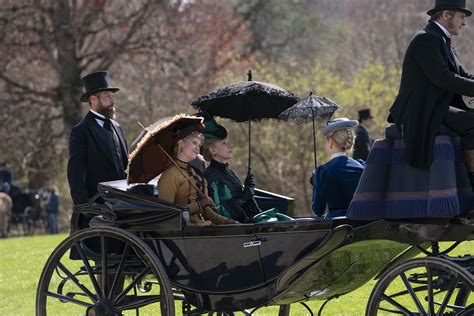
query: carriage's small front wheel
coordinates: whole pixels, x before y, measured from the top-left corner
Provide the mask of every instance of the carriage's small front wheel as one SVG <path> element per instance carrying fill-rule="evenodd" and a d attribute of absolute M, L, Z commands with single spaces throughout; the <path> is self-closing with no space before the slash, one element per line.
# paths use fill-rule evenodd
<path fill-rule="evenodd" d="M 474 306 L 471 295 L 474 290 L 474 284 L 473 275 L 466 269 L 446 259 L 434 257 L 427 257 L 409 260 L 397 266 L 383 274 L 372 291 L 367 306 L 366 315 L 370 316 L 382 314 L 413 315 L 474 315 Z"/>
<path fill-rule="evenodd" d="M 37 290 L 36 303 L 36 316 L 57 315 L 105 315 L 109 316 L 134 314 L 175 315 L 173 294 L 169 279 L 163 266 L 156 255 L 145 243 L 136 236 L 126 231 L 112 227 L 98 227 L 81 230 L 73 234 L 59 244 L 48 259 L 43 269 Z"/>

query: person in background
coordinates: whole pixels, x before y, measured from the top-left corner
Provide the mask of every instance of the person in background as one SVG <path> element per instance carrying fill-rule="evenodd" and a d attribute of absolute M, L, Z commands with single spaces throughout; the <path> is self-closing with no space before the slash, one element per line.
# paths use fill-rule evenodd
<path fill-rule="evenodd" d="M 50 195 L 49 200 L 46 207 L 46 211 L 48 219 L 49 234 L 55 234 L 59 233 L 58 219 L 59 211 L 59 203 L 58 188 L 54 185 L 49 188 L 50 192 Z"/>
<path fill-rule="evenodd" d="M 243 223 L 248 223 L 253 222 L 253 217 L 261 212 L 254 198 L 253 191 L 255 187 L 255 180 L 252 173 L 248 174 L 243 187 L 240 180 L 233 170 L 229 167 L 229 162 L 233 157 L 232 146 L 227 135 L 227 131 L 223 126 L 219 125 L 212 119 L 207 118 L 205 122 L 206 127 L 204 131 L 205 140 L 202 151 L 205 160 L 211 162 L 204 172 L 204 175 L 208 183 L 208 187 L 209 195 L 213 200 L 217 206 L 217 210 L 219 214 Z"/>
<path fill-rule="evenodd" d="M 190 126 L 177 132 L 174 149 L 174 158 L 176 165 L 173 164 L 161 174 L 158 185 L 159 198 L 166 202 L 181 205 L 189 210 L 191 224 L 201 226 L 231 224 L 237 223 L 235 221 L 220 215 L 214 211 L 215 206 L 213 200 L 207 195 L 207 183 L 199 170 L 189 163 L 195 159 L 199 153 L 203 138 L 202 134 L 196 129 L 196 126 Z"/>
<path fill-rule="evenodd" d="M 10 193 L 11 185 L 12 178 L 11 173 L 6 162 L 7 161 L 0 161 L 0 192 Z"/>
<path fill-rule="evenodd" d="M 373 144 L 373 139 L 369 135 L 369 130 L 371 127 L 373 122 L 373 118 L 371 114 L 370 109 L 365 109 L 358 111 L 359 117 L 359 123 L 356 128 L 355 133 L 356 134 L 354 146 L 353 157 L 355 159 L 361 159 L 366 161 L 370 150 Z"/>
<path fill-rule="evenodd" d="M 354 136 L 353 129 L 359 122 L 345 118 L 339 118 L 328 122 L 327 126 L 323 127 L 322 134 L 326 136 L 325 151 L 330 158 L 328 162 L 320 166 L 313 172 L 312 181 L 313 188 L 312 203 L 312 209 L 316 215 L 323 216 L 328 209 L 325 218 L 329 219 L 335 217 L 344 216 L 351 201 L 363 171 L 365 167 L 365 163 L 361 160 L 355 160 L 347 156 L 347 152 L 352 148 L 354 141 Z"/>

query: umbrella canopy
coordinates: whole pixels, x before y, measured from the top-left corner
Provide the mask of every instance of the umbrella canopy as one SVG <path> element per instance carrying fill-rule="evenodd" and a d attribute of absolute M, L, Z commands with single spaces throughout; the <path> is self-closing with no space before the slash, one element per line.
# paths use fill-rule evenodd
<path fill-rule="evenodd" d="M 238 122 L 268 118 L 278 118 L 279 114 L 296 103 L 299 99 L 291 93 L 275 85 L 267 83 L 255 81 L 244 81 L 222 87 L 206 95 L 199 98 L 192 102 L 193 107 L 206 112 L 214 116 L 228 118 Z"/>
<path fill-rule="evenodd" d="M 195 127 L 196 131 L 203 127 L 203 118 L 181 114 L 171 118 L 165 118 L 158 121 L 146 128 L 133 143 L 131 147 L 130 152 L 127 173 L 127 181 L 129 184 L 134 183 L 146 183 L 167 169 L 172 163 L 168 155 L 173 156 L 174 145 L 181 130 Z M 167 156 L 161 148 L 163 148 L 168 154 Z"/>
<path fill-rule="evenodd" d="M 339 106 L 331 100 L 325 97 L 321 97 L 314 95 L 310 92 L 309 96 L 303 99 L 280 114 L 279 118 L 283 120 L 294 120 L 298 122 L 312 121 L 313 131 L 313 144 L 314 158 L 315 170 L 317 166 L 316 145 L 316 136 L 315 121 L 322 122 L 330 119 L 334 112 L 339 109 Z"/>
<path fill-rule="evenodd" d="M 219 89 L 199 98 L 192 102 L 192 106 L 201 111 L 206 112 L 213 116 L 228 118 L 238 122 L 242 122 L 249 121 L 249 132 L 248 167 L 250 173 L 251 165 L 251 121 L 269 118 L 278 118 L 281 112 L 295 104 L 299 99 L 291 93 L 273 84 L 255 81 L 252 80 L 252 74 L 250 70 L 248 73 L 248 81 L 240 82 L 219 88 Z"/>
<path fill-rule="evenodd" d="M 321 97 L 314 95 L 310 92 L 309 96 L 303 99 L 291 107 L 284 111 L 280 114 L 279 118 L 283 120 L 295 120 L 299 122 L 314 120 L 318 122 L 322 122 L 326 120 L 330 119 L 334 112 L 340 108 L 336 103 L 329 99 L 325 97 Z"/>

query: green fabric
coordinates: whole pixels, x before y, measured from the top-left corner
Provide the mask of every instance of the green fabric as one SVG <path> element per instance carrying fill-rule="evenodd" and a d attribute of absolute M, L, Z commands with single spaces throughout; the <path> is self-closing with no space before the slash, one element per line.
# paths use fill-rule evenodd
<path fill-rule="evenodd" d="M 256 222 L 265 222 L 284 221 L 288 221 L 293 220 L 293 218 L 284 214 L 278 212 L 278 209 L 274 208 L 273 208 L 266 211 L 260 213 L 254 216 L 255 223 Z"/>
<path fill-rule="evenodd" d="M 211 197 L 214 202 L 217 206 L 217 210 L 219 214 L 228 218 L 232 218 L 232 213 L 223 206 L 223 202 L 232 199 L 232 195 L 229 188 L 228 189 L 227 185 L 222 186 L 218 186 L 217 181 L 213 181 L 213 182 L 209 184 L 209 186 L 212 190 L 213 194 Z"/>

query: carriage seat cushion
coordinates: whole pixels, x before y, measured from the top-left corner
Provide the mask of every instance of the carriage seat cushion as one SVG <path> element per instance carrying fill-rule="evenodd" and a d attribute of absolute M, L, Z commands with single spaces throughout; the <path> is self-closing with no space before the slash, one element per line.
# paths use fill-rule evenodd
<path fill-rule="evenodd" d="M 111 188 L 116 190 L 128 192 L 139 195 L 157 196 L 157 181 L 158 180 L 154 179 L 149 182 L 145 184 L 128 184 L 125 179 L 119 180 L 104 182 L 99 183 L 98 188 L 99 191 L 105 191 Z"/>
<path fill-rule="evenodd" d="M 385 138 L 393 140 L 399 140 L 401 139 L 401 135 L 396 125 L 394 124 L 390 124 L 386 127 L 385 132 Z M 446 127 L 442 125 L 441 126 L 439 130 L 438 129 L 437 135 L 453 135 L 453 133 Z"/>
<path fill-rule="evenodd" d="M 155 185 L 151 184 L 136 184 L 138 185 L 129 186 L 131 187 L 127 188 L 127 192 L 128 192 L 140 195 L 145 195 L 154 196 L 155 194 L 155 189 L 156 189 Z"/>

